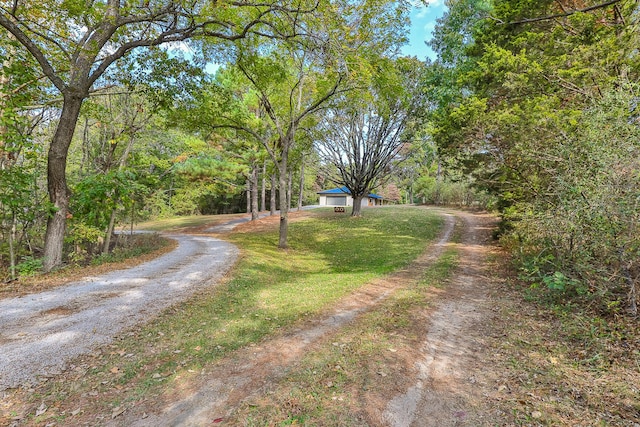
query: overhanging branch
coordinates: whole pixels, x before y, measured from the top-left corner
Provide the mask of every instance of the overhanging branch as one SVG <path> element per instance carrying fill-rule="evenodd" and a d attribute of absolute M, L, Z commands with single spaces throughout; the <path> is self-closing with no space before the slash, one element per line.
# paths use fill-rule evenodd
<path fill-rule="evenodd" d="M 581 9 L 573 10 L 558 14 L 541 17 L 524 19 L 523 20 L 508 22 L 507 23 L 501 22 L 502 25 L 519 25 L 527 23 L 531 23 L 560 18 L 570 16 L 576 13 L 583 13 L 607 7 L 614 4 L 618 3 L 622 0 L 611 0 L 597 5 L 596 5 Z"/>

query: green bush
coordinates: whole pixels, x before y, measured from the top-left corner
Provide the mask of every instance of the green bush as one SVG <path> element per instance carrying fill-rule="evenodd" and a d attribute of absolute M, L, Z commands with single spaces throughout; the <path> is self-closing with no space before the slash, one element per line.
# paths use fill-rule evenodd
<path fill-rule="evenodd" d="M 26 257 L 23 261 L 16 265 L 16 269 L 20 277 L 24 277 L 33 276 L 37 274 L 42 270 L 43 266 L 43 259 L 41 258 Z"/>
<path fill-rule="evenodd" d="M 503 241 L 513 252 L 523 274 L 541 282 L 550 291 L 568 297 L 587 297 L 605 311 L 610 311 L 626 304 L 633 314 L 637 314 L 637 299 L 636 284 L 640 278 L 640 172 L 640 128 L 637 117 L 640 113 L 635 105 L 634 88 L 624 87 L 600 100 L 584 112 L 578 126 L 547 150 L 547 157 L 554 160 L 540 166 L 554 172 L 546 187 L 535 199 L 515 205 L 514 211 L 519 220 L 514 222 L 514 229 Z"/>

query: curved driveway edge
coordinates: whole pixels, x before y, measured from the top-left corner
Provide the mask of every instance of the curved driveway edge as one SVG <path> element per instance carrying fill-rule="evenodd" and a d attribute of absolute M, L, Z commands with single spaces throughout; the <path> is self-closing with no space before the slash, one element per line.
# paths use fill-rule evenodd
<path fill-rule="evenodd" d="M 114 336 L 124 329 L 146 321 L 164 309 L 179 301 L 183 300 L 197 290 L 214 284 L 231 268 L 238 256 L 239 250 L 232 244 L 212 237 L 189 235 L 165 235 L 178 241 L 178 247 L 173 251 L 146 263 L 129 269 L 115 271 L 99 277 L 88 277 L 81 281 L 71 283 L 54 290 L 0 301 L 0 390 L 36 383 L 39 377 L 51 376 L 64 370 L 69 360 L 79 355 L 91 352 L 97 346 L 110 342 Z"/>

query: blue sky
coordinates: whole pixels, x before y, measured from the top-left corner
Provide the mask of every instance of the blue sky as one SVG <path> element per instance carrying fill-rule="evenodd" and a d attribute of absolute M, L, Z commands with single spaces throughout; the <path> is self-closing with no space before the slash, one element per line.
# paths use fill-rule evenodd
<path fill-rule="evenodd" d="M 410 16 L 412 23 L 409 36 L 409 43 L 402 48 L 402 54 L 407 55 L 416 56 L 418 59 L 423 60 L 428 57 L 435 60 L 435 54 L 424 42 L 429 40 L 436 23 L 436 19 L 442 16 L 445 10 L 444 0 L 428 0 L 428 6 L 421 5 L 415 7 Z"/>

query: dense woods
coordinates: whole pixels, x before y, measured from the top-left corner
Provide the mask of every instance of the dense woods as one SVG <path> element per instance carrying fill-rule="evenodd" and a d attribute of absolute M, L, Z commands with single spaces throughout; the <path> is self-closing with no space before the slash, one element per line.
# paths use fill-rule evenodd
<path fill-rule="evenodd" d="M 484 1 L 465 0 L 449 2 L 450 9 L 439 23 L 432 45 L 440 57 L 433 63 L 428 90 L 436 107 L 431 110 L 432 135 L 439 149 L 479 187 L 496 196 L 497 207 L 503 216 L 502 240 L 515 256 L 523 278 L 536 286 L 544 287 L 556 298 L 579 297 L 607 312 L 637 311 L 637 283 L 640 277 L 640 258 L 638 138 L 640 129 L 637 112 L 639 59 L 636 47 L 638 42 L 638 5 L 636 1 Z"/>
<path fill-rule="evenodd" d="M 287 247 L 288 209 L 315 202 L 317 190 L 345 183 L 355 196 L 376 190 L 396 202 L 452 204 L 496 209 L 503 218 L 500 240 L 513 255 L 522 278 L 557 299 L 574 298 L 608 313 L 637 312 L 640 248 L 640 141 L 638 4 L 636 0 L 600 1 L 559 0 L 527 1 L 449 0 L 447 13 L 438 22 L 431 45 L 438 57 L 425 62 L 398 56 L 408 28 L 409 3 L 380 0 L 299 2 L 119 1 L 10 1 L 0 1 L 0 265 L 4 280 L 41 269 L 49 271 L 68 263 L 81 263 L 113 248 L 113 228 L 149 218 L 175 215 L 245 212 L 280 209 L 280 247 Z"/>

